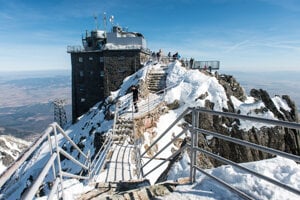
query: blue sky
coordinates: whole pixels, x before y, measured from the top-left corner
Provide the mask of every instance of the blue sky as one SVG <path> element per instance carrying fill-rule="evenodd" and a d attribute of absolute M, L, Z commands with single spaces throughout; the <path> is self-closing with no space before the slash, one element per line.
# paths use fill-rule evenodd
<path fill-rule="evenodd" d="M 98 14 L 100 29 L 102 26 L 101 19 L 104 12 L 109 16 L 114 15 L 116 23 L 130 30 L 143 33 L 151 50 L 157 51 L 161 48 L 165 53 L 178 51 L 184 57 L 188 58 L 193 57 L 197 60 L 220 60 L 222 70 L 257 71 L 300 70 L 300 0 L 155 0 L 130 0 L 126 1 L 118 0 L 53 0 L 49 1 L 39 0 L 0 0 L 0 71 L 16 70 L 20 71 L 29 70 L 71 69 L 70 56 L 66 51 L 67 45 L 81 45 L 81 35 L 87 30 L 95 29 L 94 14 Z"/>

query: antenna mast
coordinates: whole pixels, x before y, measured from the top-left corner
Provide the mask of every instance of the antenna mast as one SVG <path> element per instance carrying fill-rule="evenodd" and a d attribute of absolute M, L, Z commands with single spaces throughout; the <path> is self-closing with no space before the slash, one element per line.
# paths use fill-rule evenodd
<path fill-rule="evenodd" d="M 54 107 L 54 121 L 58 123 L 62 128 L 66 125 L 67 121 L 66 112 L 64 108 L 64 106 L 66 103 L 66 99 L 56 99 L 53 101 Z"/>
<path fill-rule="evenodd" d="M 103 22 L 105 34 L 106 34 L 107 21 L 106 16 L 106 12 L 104 12 L 103 15 Z"/>
<path fill-rule="evenodd" d="M 96 30 L 98 30 L 98 18 L 96 14 L 94 14 L 94 18 L 95 22 Z"/>

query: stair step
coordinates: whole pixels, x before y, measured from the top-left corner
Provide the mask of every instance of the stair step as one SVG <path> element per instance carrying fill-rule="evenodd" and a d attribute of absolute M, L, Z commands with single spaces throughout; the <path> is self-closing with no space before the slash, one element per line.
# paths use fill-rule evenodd
<path fill-rule="evenodd" d="M 137 180 L 118 182 L 100 183 L 96 183 L 90 187 L 94 187 L 94 189 L 80 196 L 78 199 L 82 200 L 99 199 L 124 199 L 127 193 L 127 191 L 130 191 L 145 187 L 150 186 L 150 184 L 149 180 L 145 179 L 141 180 Z M 122 195 L 115 193 L 123 193 Z M 137 195 L 137 198 L 133 198 L 135 199 L 139 199 Z"/>
<path fill-rule="evenodd" d="M 136 181 L 124 182 L 111 183 L 104 185 L 100 184 L 95 186 L 94 190 L 87 192 L 77 199 L 82 200 L 123 200 L 127 199 L 142 200 L 147 200 L 156 199 L 162 197 L 171 193 L 175 190 L 176 186 L 180 184 L 176 182 L 167 182 L 150 186 L 149 180 L 144 180 L 140 181 L 134 180 Z"/>

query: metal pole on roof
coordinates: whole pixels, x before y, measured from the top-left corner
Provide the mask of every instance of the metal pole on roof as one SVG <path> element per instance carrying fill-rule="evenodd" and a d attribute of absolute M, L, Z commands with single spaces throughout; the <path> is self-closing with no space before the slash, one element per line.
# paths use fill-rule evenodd
<path fill-rule="evenodd" d="M 96 30 L 98 30 L 98 18 L 96 14 L 94 14 L 94 18 L 95 22 Z"/>
<path fill-rule="evenodd" d="M 106 38 L 106 31 L 107 23 L 106 12 L 104 12 L 103 15 L 103 23 L 105 36 Z"/>

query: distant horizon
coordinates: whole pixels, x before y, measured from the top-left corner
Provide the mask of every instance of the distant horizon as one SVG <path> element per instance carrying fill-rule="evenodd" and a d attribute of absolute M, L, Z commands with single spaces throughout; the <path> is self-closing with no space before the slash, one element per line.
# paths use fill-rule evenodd
<path fill-rule="evenodd" d="M 299 111 L 300 109 L 300 91 L 299 87 L 300 83 L 300 71 L 289 71 L 285 70 L 277 71 L 252 71 L 230 70 L 224 70 L 222 69 L 217 71 L 219 74 L 223 74 L 232 75 L 241 85 L 249 94 L 250 88 L 261 88 L 265 90 L 272 96 L 277 94 L 282 95 L 286 94 L 290 96 L 296 103 Z M 71 69 L 53 69 L 47 70 L 42 70 L 20 71 L 8 71 L 0 73 L 0 84 L 10 80 L 19 79 L 48 77 L 55 76 L 71 76 Z"/>
<path fill-rule="evenodd" d="M 87 31 L 95 30 L 96 28 L 110 30 L 115 24 L 134 32 L 141 32 L 146 40 L 148 48 L 155 52 L 161 49 L 166 56 L 170 52 L 178 52 L 184 58 L 190 59 L 192 56 L 196 60 L 221 60 L 221 68 L 228 70 L 235 70 L 242 67 L 248 71 L 264 69 L 267 71 L 280 70 L 298 71 L 300 64 L 300 1 L 294 0 L 198 0 L 181 0 L 175 1 L 167 0 L 163 1 L 155 0 L 145 2 L 137 0 L 130 0 L 125 3 L 120 0 L 97 0 L 75 1 L 70 0 L 52 1 L 42 1 L 0 0 L 0 37 L 0 71 L 19 71 L 52 69 L 59 65 L 63 69 L 70 69 L 72 60 L 67 52 L 67 45 L 82 45 L 81 37 Z M 114 15 L 114 22 L 108 19 Z"/>
<path fill-rule="evenodd" d="M 222 72 L 233 72 L 250 73 L 261 73 L 268 72 L 272 73 L 289 72 L 300 72 L 300 69 L 293 69 L 275 70 L 246 70 L 241 67 L 241 69 L 235 68 L 237 69 L 222 69 L 222 65 L 219 70 L 217 70 L 215 71 Z M 6 70 L 0 69 L 0 72 L 9 72 L 7 73 L 13 72 L 11 73 L 18 72 L 39 72 L 56 71 L 70 71 L 72 70 L 70 66 L 70 69 L 63 68 L 59 68 L 41 69 L 33 69 L 23 70 L 25 69 L 19 70 Z"/>

